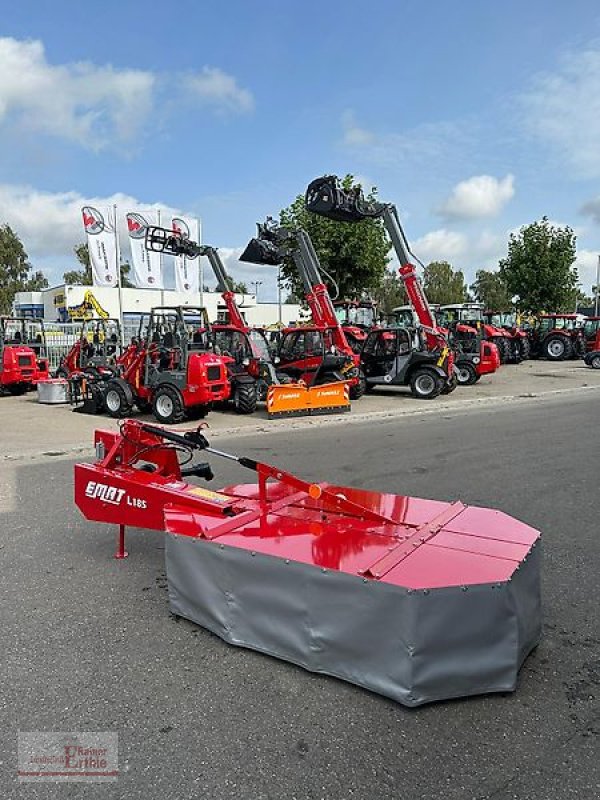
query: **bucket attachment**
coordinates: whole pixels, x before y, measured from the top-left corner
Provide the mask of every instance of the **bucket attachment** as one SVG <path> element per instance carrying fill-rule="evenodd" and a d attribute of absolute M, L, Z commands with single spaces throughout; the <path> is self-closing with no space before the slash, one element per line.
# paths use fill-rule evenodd
<path fill-rule="evenodd" d="M 358 222 L 367 218 L 379 216 L 382 208 L 381 204 L 371 203 L 366 200 L 361 188 L 349 190 L 344 189 L 336 176 L 323 176 L 312 181 L 307 188 L 305 196 L 305 207 L 311 212 L 335 221 Z"/>
<path fill-rule="evenodd" d="M 351 410 L 348 385 L 342 381 L 309 387 L 303 383 L 276 385 L 272 385 L 268 388 L 267 397 L 267 410 L 269 417 L 320 415 L 346 412 Z"/>
<path fill-rule="evenodd" d="M 252 238 L 239 258 L 240 261 L 253 263 L 263 265 L 278 266 L 282 261 L 282 254 L 280 250 L 274 243 L 263 240 L 259 238 Z"/>

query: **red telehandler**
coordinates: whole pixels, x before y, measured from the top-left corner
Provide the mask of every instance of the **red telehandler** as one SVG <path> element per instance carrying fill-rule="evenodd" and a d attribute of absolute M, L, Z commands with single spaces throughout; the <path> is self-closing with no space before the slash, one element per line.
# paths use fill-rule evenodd
<path fill-rule="evenodd" d="M 20 395 L 35 387 L 38 382 L 49 378 L 49 363 L 47 355 L 43 321 L 26 318 L 5 316 L 0 318 L 0 394 Z"/>
<path fill-rule="evenodd" d="M 239 260 L 258 264 L 279 265 L 287 254 L 291 255 L 304 286 L 306 300 L 312 315 L 312 324 L 300 327 L 284 329 L 280 344 L 278 369 L 295 381 L 303 381 L 308 387 L 344 382 L 349 384 L 350 399 L 359 399 L 365 392 L 365 380 L 360 365 L 360 356 L 354 352 L 347 339 L 342 326 L 336 315 L 330 295 L 320 273 L 320 264 L 309 235 L 303 229 L 293 230 L 281 227 L 270 217 L 266 222 L 258 225 L 258 236 L 251 240 Z"/>
<path fill-rule="evenodd" d="M 413 263 L 414 257 L 410 250 L 394 204 L 367 202 L 360 189 L 349 191 L 343 189 L 337 176 L 324 176 L 311 182 L 306 190 L 305 205 L 309 211 L 333 220 L 345 222 L 359 222 L 369 218 L 381 218 L 401 264 L 399 273 L 419 323 L 416 336 L 400 337 L 396 328 L 382 328 L 371 331 L 362 349 L 361 358 L 368 385 L 410 385 L 413 395 L 421 399 L 431 399 L 441 393 L 448 393 L 456 389 L 457 381 L 454 366 L 454 356 L 445 333 L 438 327 Z"/>

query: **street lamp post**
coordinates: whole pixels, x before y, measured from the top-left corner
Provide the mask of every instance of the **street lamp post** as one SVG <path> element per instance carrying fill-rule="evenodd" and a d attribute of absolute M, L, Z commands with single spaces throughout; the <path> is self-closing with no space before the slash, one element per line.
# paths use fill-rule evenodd
<path fill-rule="evenodd" d="M 263 281 L 252 281 L 251 283 L 255 288 L 255 299 L 258 304 L 258 288 L 261 284 L 262 286 Z"/>

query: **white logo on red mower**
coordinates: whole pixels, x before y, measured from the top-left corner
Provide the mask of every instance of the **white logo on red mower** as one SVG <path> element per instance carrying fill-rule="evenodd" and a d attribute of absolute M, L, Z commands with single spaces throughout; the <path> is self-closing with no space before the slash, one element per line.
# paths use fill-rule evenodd
<path fill-rule="evenodd" d="M 146 508 L 147 504 L 145 500 L 130 497 L 126 495 L 126 490 L 105 484 L 93 481 L 89 481 L 85 490 L 85 496 L 91 499 L 96 499 L 106 503 L 118 506 L 122 503 L 123 499 L 126 498 L 126 504 L 138 508 Z"/>

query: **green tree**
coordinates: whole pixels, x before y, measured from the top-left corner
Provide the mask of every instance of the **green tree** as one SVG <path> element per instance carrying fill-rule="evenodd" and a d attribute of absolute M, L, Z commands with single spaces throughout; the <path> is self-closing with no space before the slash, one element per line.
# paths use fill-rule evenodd
<path fill-rule="evenodd" d="M 409 300 L 405 290 L 404 285 L 397 272 L 386 270 L 380 284 L 372 293 L 372 297 L 377 303 L 377 309 L 378 313 L 386 316 L 392 312 L 393 308 L 403 305 L 408 304 Z"/>
<path fill-rule="evenodd" d="M 475 282 L 470 287 L 475 300 L 483 304 L 486 309 L 494 311 L 501 311 L 510 309 L 512 305 L 512 300 L 505 282 L 499 272 L 494 272 L 486 270 L 477 270 Z"/>
<path fill-rule="evenodd" d="M 508 245 L 508 256 L 500 261 L 500 274 L 507 286 L 510 295 L 518 295 L 520 308 L 531 313 L 568 311 L 574 308 L 578 279 L 577 271 L 573 267 L 576 257 L 576 238 L 571 228 L 552 225 L 544 216 L 541 220 L 522 227 L 518 234 L 511 234 Z"/>
<path fill-rule="evenodd" d="M 66 271 L 63 275 L 64 283 L 70 285 L 93 285 L 92 271 L 87 243 L 80 243 L 72 249 L 82 269 Z M 134 285 L 129 278 L 131 267 L 128 261 L 122 261 L 120 265 L 121 273 L 121 285 L 125 288 L 133 288 Z"/>
<path fill-rule="evenodd" d="M 236 293 L 243 294 L 248 294 L 248 289 L 246 283 L 242 282 L 235 281 L 231 276 L 227 275 L 226 279 L 229 290 Z"/>
<path fill-rule="evenodd" d="M 468 292 L 463 273 L 460 269 L 455 271 L 448 261 L 432 261 L 425 267 L 423 283 L 425 292 L 430 303 L 448 304 L 465 302 L 468 298 Z"/>
<path fill-rule="evenodd" d="M 390 245 L 381 219 L 369 219 L 358 223 L 336 222 L 306 211 L 303 195 L 298 195 L 290 206 L 280 212 L 280 225 L 294 229 L 303 228 L 310 236 L 323 269 L 323 278 L 330 283 L 325 272 L 329 274 L 338 288 L 340 297 L 357 297 L 365 290 L 372 290 L 379 286 L 384 276 Z M 301 298 L 304 294 L 304 289 L 291 257 L 287 257 L 282 265 L 283 276 L 290 284 L 292 293 Z M 350 174 L 341 181 L 345 189 L 350 189 L 358 185 Z M 371 200 L 376 200 L 376 189 L 372 188 L 367 197 Z"/>
<path fill-rule="evenodd" d="M 28 256 L 20 239 L 8 224 L 0 225 L 0 314 L 11 314 L 15 293 L 22 291 L 36 291 L 48 287 L 48 282 L 41 271 L 32 272 L 32 267 L 28 260 Z"/>

